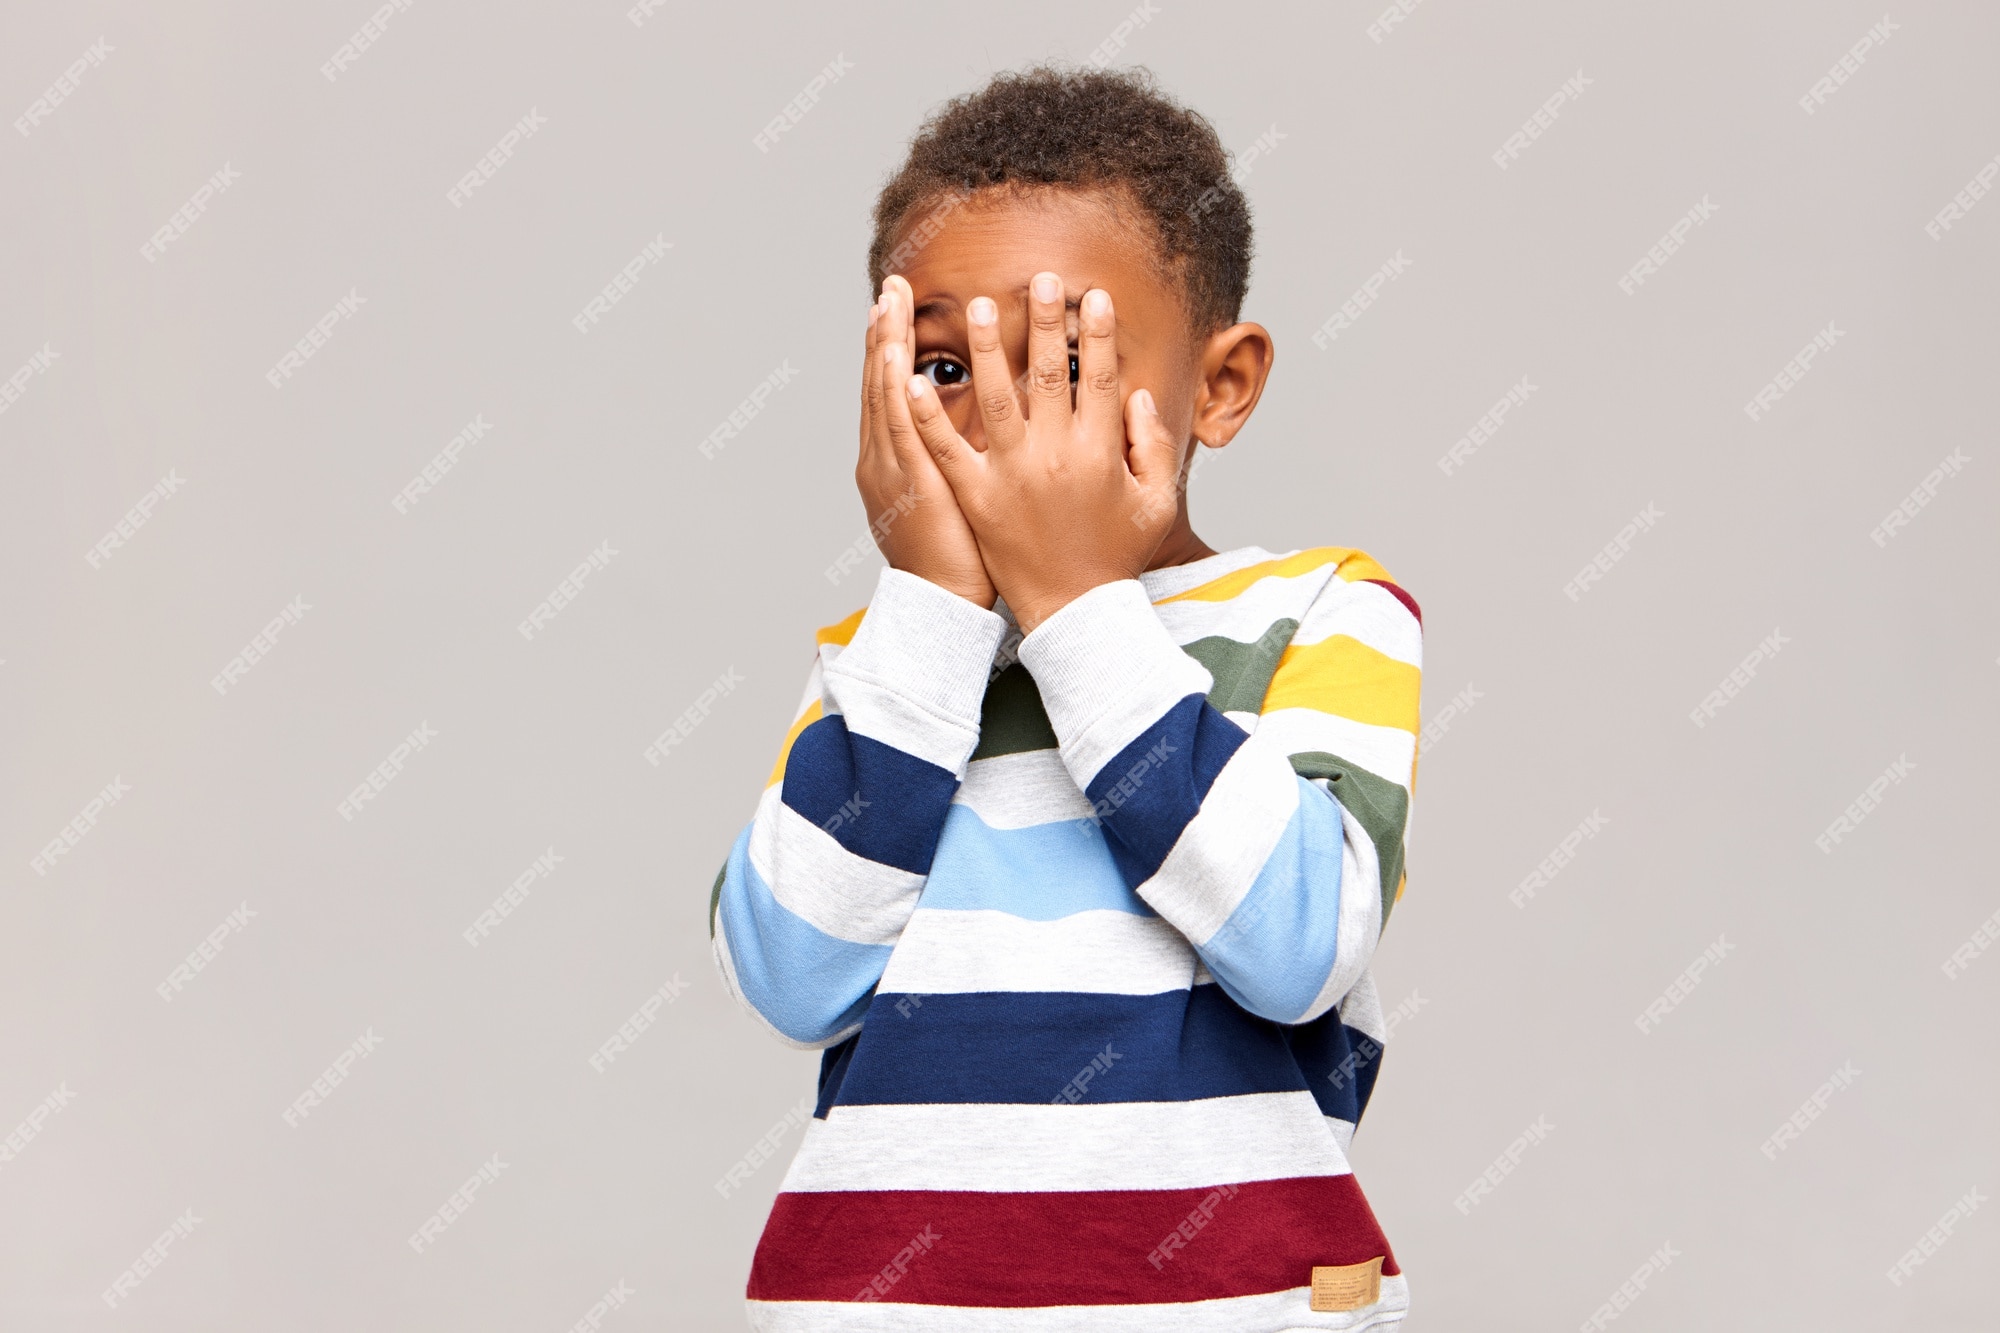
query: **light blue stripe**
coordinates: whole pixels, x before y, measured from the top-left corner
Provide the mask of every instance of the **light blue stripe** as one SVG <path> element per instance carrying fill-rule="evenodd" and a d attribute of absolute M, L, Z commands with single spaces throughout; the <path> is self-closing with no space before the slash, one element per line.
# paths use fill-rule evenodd
<path fill-rule="evenodd" d="M 1086 910 L 1110 909 L 1142 916 L 1155 915 L 1121 877 L 1099 827 L 1083 818 L 1014 829 L 993 829 L 967 805 L 955 804 L 950 808 L 921 903 L 924 908 L 947 910 L 998 910 L 1027 920 L 1054 921 Z"/>
<path fill-rule="evenodd" d="M 1304 778 L 1299 778 L 1299 807 L 1239 906 L 1198 951 L 1225 991 L 1242 1006 L 1266 1018 L 1289 1023 L 1301 1020 L 1331 974 L 1336 958 L 1343 841 L 1342 819 L 1336 800 Z"/>
<path fill-rule="evenodd" d="M 737 981 L 746 999 L 779 1031 L 794 1041 L 817 1044 L 859 1021 L 890 957 L 891 946 L 863 944 L 832 938 L 778 902 L 747 856 L 751 829 L 745 828 L 730 852 L 719 908 Z"/>

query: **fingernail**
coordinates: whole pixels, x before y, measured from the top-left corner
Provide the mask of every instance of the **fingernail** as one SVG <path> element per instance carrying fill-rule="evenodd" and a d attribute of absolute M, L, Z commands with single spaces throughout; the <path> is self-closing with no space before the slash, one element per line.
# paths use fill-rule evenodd
<path fill-rule="evenodd" d="M 1093 289 L 1084 298 L 1083 311 L 1094 318 L 1101 318 L 1110 312 L 1111 303 L 1108 294 L 1100 289 Z"/>
<path fill-rule="evenodd" d="M 1062 294 L 1061 283 L 1055 275 L 1044 273 L 1036 276 L 1032 282 L 1032 291 L 1037 300 L 1047 303 L 1059 300 Z"/>
<path fill-rule="evenodd" d="M 973 325 L 984 327 L 994 324 L 997 318 L 997 306 L 990 298 L 977 297 L 968 306 L 968 319 Z"/>
<path fill-rule="evenodd" d="M 927 391 L 927 381 L 923 375 L 912 375 L 907 383 L 907 393 L 913 399 L 921 399 Z"/>
<path fill-rule="evenodd" d="M 1157 415 L 1157 409 L 1149 390 L 1142 388 L 1134 392 L 1133 397 L 1141 411 L 1148 415 Z"/>

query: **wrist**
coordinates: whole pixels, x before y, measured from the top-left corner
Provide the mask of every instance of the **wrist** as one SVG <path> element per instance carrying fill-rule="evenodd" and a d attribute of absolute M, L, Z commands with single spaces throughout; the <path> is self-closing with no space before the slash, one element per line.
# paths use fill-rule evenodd
<path fill-rule="evenodd" d="M 1008 600 L 1009 609 L 1013 612 L 1018 626 L 1024 635 L 1032 632 L 1075 598 L 1071 597 L 1060 600 L 1048 600 L 1028 599 L 1017 605 L 1013 599 Z"/>
<path fill-rule="evenodd" d="M 997 597 L 995 589 L 983 571 L 905 569 L 908 572 L 952 594 L 989 611 L 993 610 Z"/>
<path fill-rule="evenodd" d="M 1078 573 L 1058 584 L 1017 590 L 1007 596 L 1007 603 L 1023 633 L 1030 633 L 1073 602 L 1105 584 L 1123 581 L 1131 576 L 1121 571 L 1104 570 Z"/>
<path fill-rule="evenodd" d="M 925 562 L 905 562 L 892 556 L 887 560 L 890 567 L 923 580 L 988 611 L 993 610 L 997 596 L 995 588 L 981 565 L 968 569 L 953 566 L 927 567 Z"/>

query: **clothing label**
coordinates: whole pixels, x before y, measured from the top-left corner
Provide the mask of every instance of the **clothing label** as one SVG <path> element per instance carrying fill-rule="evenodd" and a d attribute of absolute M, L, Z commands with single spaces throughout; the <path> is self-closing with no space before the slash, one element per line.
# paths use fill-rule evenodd
<path fill-rule="evenodd" d="M 1380 1298 L 1381 1256 L 1362 1263 L 1337 1267 L 1319 1266 L 1312 1268 L 1310 1309 L 1315 1312 L 1335 1312 L 1355 1310 L 1374 1303 Z"/>

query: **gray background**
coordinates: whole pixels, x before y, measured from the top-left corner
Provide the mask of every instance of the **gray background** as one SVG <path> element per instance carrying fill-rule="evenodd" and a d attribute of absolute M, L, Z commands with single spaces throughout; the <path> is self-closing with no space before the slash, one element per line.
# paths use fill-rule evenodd
<path fill-rule="evenodd" d="M 1004 66 L 1091 52 L 1130 5 L 667 7 L 636 28 L 622 4 L 415 3 L 334 83 L 319 72 L 373 6 L 82 4 L 9 7 L 0 92 L 9 123 L 100 36 L 113 50 L 29 136 L 0 129 L 0 377 L 49 344 L 60 356 L 0 418 L 0 886 L 0 1136 L 65 1082 L 75 1095 L 0 1172 L 0 1323 L 10 1328 L 566 1329 L 620 1278 L 637 1294 L 605 1327 L 737 1328 L 748 1257 L 797 1135 L 732 1198 L 713 1185 L 811 1087 L 816 1056 L 785 1051 L 734 1009 L 709 963 L 708 885 L 762 785 L 807 671 L 812 630 L 865 602 L 877 559 L 836 585 L 821 573 L 865 527 L 850 480 L 868 205 L 924 111 Z M 1999 14 L 1972 2 L 1891 9 L 1898 31 L 1812 116 L 1796 102 L 1883 14 L 1871 4 L 1426 3 L 1377 43 L 1374 5 L 1197 7 L 1162 0 L 1116 58 L 1152 67 L 1242 150 L 1275 125 L 1285 138 L 1248 175 L 1260 246 L 1250 308 L 1281 350 L 1256 422 L 1195 481 L 1195 525 L 1214 546 L 1362 546 L 1424 604 L 1428 716 L 1478 690 L 1421 763 L 1408 893 L 1377 957 L 1384 1005 L 1423 999 L 1396 1034 L 1354 1161 L 1414 1287 L 1413 1330 L 1575 1328 L 1663 1243 L 1678 1250 L 1617 1328 L 1992 1328 L 2000 1209 L 1981 1208 L 1899 1289 L 1884 1274 L 1968 1190 L 2000 1187 L 1993 1123 L 2000 950 L 1948 980 L 1940 965 L 2000 904 L 1989 859 L 1997 685 L 1993 352 L 2000 200 L 1933 240 L 1923 226 L 2000 148 Z M 335 805 L 421 721 L 439 737 L 351 824 Z M 187 1208 L 203 1220 L 114 1315 L 97 1295 Z M 569 319 L 656 234 L 674 247 L 587 336 Z M 1524 375 L 1538 392 L 1454 477 L 1436 459 Z M 493 428 L 408 515 L 389 500 L 476 413 Z M 696 445 L 784 358 L 799 376 L 713 461 Z M 1846 334 L 1760 423 L 1741 408 L 1829 320 Z M 565 860 L 476 951 L 459 934 L 548 847 Z M 1326 352 L 1308 336 L 1399 249 L 1412 267 Z M 1648 501 L 1666 517 L 1578 602 L 1560 589 Z M 604 540 L 618 555 L 534 642 L 514 626 Z M 1955 447 L 1973 461 L 1884 549 L 1868 533 Z M 531 107 L 548 121 L 461 210 L 445 193 Z M 640 751 L 730 667 L 745 680 L 659 768 Z M 46 877 L 28 862 L 114 776 L 132 789 Z M 1611 822 L 1525 910 L 1507 895 L 1593 809 Z M 508 1168 L 424 1254 L 404 1240 L 493 1153 Z M 312 608 L 225 698 L 207 683 L 294 596 Z M 280 390 L 263 373 L 350 289 L 367 302 Z M 1592 84 L 1507 171 L 1488 156 L 1579 68 Z M 1636 295 L 1616 279 L 1704 196 L 1719 210 Z M 1705 729 L 1687 713 L 1774 629 L 1792 640 Z M 1734 950 L 1653 1034 L 1633 1020 L 1718 935 Z M 1813 841 L 1899 755 L 1916 768 L 1831 855 Z M 280 1113 L 371 1026 L 382 1044 L 296 1129 Z M 838 54 L 854 66 L 768 154 L 751 137 Z M 82 557 L 170 468 L 186 482 L 101 569 Z M 1555 1128 L 1468 1217 L 1451 1202 L 1538 1116 Z M 1775 1162 L 1758 1147 L 1846 1061 L 1863 1072 Z M 139 248 L 225 162 L 241 177 L 154 263 Z M 240 904 L 257 914 L 170 1004 L 153 988 Z M 603 1073 L 586 1057 L 676 974 L 688 989 Z"/>

